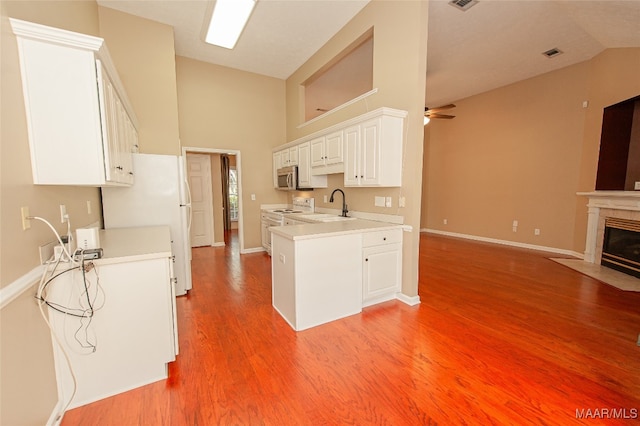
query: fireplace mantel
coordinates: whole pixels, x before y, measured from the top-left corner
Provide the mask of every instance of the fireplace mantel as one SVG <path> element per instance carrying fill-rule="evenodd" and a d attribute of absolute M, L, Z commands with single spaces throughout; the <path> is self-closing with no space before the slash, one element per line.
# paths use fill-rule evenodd
<path fill-rule="evenodd" d="M 640 220 L 640 191 L 596 191 L 594 192 L 580 192 L 576 194 L 579 196 L 585 196 L 589 198 L 588 209 L 588 222 L 584 260 L 591 263 L 600 263 L 604 231 L 604 217 L 617 217 L 635 220 Z"/>

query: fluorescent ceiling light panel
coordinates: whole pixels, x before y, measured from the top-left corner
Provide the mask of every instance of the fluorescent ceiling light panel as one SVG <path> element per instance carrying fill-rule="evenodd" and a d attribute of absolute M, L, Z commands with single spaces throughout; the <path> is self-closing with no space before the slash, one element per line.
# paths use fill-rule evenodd
<path fill-rule="evenodd" d="M 249 18 L 255 5 L 255 0 L 217 0 L 215 4 L 205 40 L 208 43 L 223 47 L 229 49 L 233 49 Z"/>

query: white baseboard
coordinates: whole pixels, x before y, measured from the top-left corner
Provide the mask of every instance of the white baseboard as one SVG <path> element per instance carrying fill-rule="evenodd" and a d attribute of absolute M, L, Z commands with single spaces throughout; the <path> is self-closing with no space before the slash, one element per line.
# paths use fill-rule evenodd
<path fill-rule="evenodd" d="M 64 415 L 64 402 L 61 400 L 59 400 L 52 412 L 48 420 L 47 421 L 46 426 L 58 426 L 60 425 Z"/>
<path fill-rule="evenodd" d="M 222 242 L 215 242 L 211 244 L 211 247 L 224 247 L 226 245 L 224 241 Z"/>
<path fill-rule="evenodd" d="M 256 248 L 251 248 L 242 250 L 241 253 L 242 254 L 246 254 L 257 253 L 267 251 L 263 248 L 265 247 L 254 247 Z"/>
<path fill-rule="evenodd" d="M 402 293 L 396 293 L 396 298 L 400 301 L 410 306 L 414 306 L 419 304 L 421 303 L 419 295 L 413 296 L 409 296 L 405 295 Z"/>
<path fill-rule="evenodd" d="M 569 250 L 552 247 L 536 245 L 511 241 L 478 236 L 444 231 L 426 228 L 421 228 L 421 232 L 454 237 L 472 240 L 516 247 L 535 250 L 542 251 L 571 256 L 582 259 L 584 258 L 584 254 Z"/>

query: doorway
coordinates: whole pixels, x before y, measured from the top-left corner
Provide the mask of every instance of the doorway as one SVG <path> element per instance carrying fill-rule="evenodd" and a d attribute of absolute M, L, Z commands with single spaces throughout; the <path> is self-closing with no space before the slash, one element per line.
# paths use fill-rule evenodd
<path fill-rule="evenodd" d="M 192 247 L 209 246 L 221 246 L 228 245 L 230 236 L 235 236 L 240 245 L 232 245 L 241 252 L 244 248 L 242 218 L 242 197 L 240 152 L 236 150 L 230 150 L 183 147 L 183 157 L 191 192 L 192 208 L 192 224 L 191 233 Z M 210 241 L 207 237 L 210 228 Z"/>

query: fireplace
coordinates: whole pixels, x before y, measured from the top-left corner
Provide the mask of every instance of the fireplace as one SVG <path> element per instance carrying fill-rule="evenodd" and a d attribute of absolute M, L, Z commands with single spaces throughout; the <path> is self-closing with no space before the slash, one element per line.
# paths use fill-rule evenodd
<path fill-rule="evenodd" d="M 630 220 L 611 217 L 606 217 L 602 250 L 601 264 L 603 265 L 640 278 L 640 221 Z"/>

